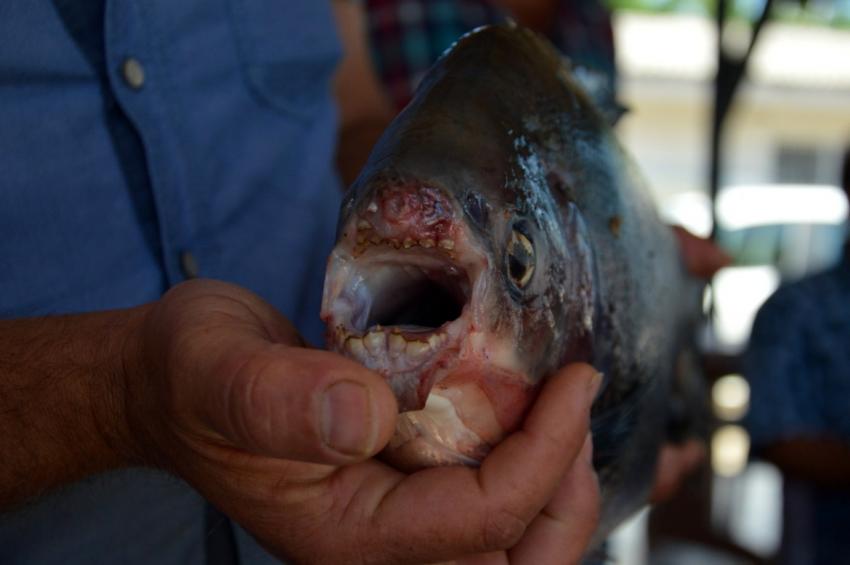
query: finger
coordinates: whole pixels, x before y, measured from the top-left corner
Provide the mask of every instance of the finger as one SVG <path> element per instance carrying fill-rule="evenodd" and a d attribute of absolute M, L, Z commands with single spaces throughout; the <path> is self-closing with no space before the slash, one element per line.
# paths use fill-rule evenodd
<path fill-rule="evenodd" d="M 600 498 L 597 479 L 592 464 L 592 441 L 589 433 L 586 441 L 574 465 L 565 475 L 552 498 L 544 509 L 532 522 L 519 544 L 510 550 L 509 555 L 511 564 L 545 564 L 550 563 L 562 565 L 579 563 L 586 551 L 598 523 Z"/>
<path fill-rule="evenodd" d="M 207 328 L 213 325 L 234 326 L 244 322 L 246 328 L 272 342 L 294 345 L 304 345 L 304 340 L 291 323 L 273 307 L 259 296 L 237 285 L 210 279 L 194 279 L 180 284 L 170 289 L 163 299 L 170 302 L 169 312 L 179 311 L 182 317 L 181 323 Z"/>
<path fill-rule="evenodd" d="M 580 450 L 588 431 L 590 406 L 598 389 L 601 376 L 589 365 L 577 364 L 565 369 L 549 379 L 521 429 L 504 440 L 484 461 L 480 469 L 456 468 L 430 469 L 415 474 L 395 484 L 378 502 L 368 525 L 374 541 L 384 551 L 394 553 L 398 560 L 430 562 L 509 548 L 520 539 L 527 526 L 550 499 L 564 473 L 572 464 Z"/>
<path fill-rule="evenodd" d="M 234 330 L 233 335 L 217 337 L 217 350 L 225 352 L 207 364 L 202 363 L 196 381 L 204 419 L 209 426 L 238 448 L 267 456 L 330 464 L 345 464 L 372 456 L 386 444 L 394 431 L 397 409 L 392 391 L 380 376 L 349 360 L 329 352 L 273 344 L 253 334 Z"/>
<path fill-rule="evenodd" d="M 691 275 L 704 279 L 710 279 L 718 270 L 731 264 L 732 260 L 723 250 L 712 241 L 692 234 L 680 226 L 673 226 L 673 231 L 677 238 L 684 263 L 686 268 Z"/>
<path fill-rule="evenodd" d="M 706 449 L 701 441 L 691 439 L 681 445 L 665 444 L 660 451 L 657 464 L 655 481 L 650 498 L 650 504 L 656 504 L 668 499 L 676 492 L 684 479 L 705 459 Z"/>
<path fill-rule="evenodd" d="M 505 551 L 498 551 L 482 554 L 477 554 L 459 559 L 453 562 L 458 565 L 509 565 L 510 562 Z"/>

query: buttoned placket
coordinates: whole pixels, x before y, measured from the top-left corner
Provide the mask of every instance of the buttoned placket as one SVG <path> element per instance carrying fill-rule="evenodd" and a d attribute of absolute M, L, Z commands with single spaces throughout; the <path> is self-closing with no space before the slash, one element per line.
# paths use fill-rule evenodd
<path fill-rule="evenodd" d="M 159 224 L 159 234 L 165 271 L 170 285 L 199 276 L 199 264 L 191 249 L 191 218 L 185 190 L 186 176 L 180 150 L 173 129 L 169 124 L 169 102 L 163 92 L 167 87 L 167 61 L 163 59 L 165 50 L 155 43 L 155 36 L 148 31 L 155 28 L 151 6 L 138 0 L 107 0 L 104 35 L 110 84 L 116 99 L 133 124 L 142 141 Z"/>

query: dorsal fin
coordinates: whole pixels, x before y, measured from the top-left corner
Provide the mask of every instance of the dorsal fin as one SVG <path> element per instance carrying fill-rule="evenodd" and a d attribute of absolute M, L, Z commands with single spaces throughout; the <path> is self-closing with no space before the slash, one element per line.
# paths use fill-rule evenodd
<path fill-rule="evenodd" d="M 563 56 L 564 64 L 571 69 L 573 76 L 585 91 L 612 127 L 629 109 L 618 101 L 610 80 L 606 73 L 583 66 L 573 64 L 569 57 Z"/>

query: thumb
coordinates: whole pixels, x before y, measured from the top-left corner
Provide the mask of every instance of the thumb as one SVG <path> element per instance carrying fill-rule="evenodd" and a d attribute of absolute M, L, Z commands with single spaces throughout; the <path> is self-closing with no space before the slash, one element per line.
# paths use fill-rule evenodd
<path fill-rule="evenodd" d="M 393 433 L 397 416 L 396 400 L 390 388 L 380 376 L 356 363 L 330 352 L 288 346 L 257 340 L 251 346 L 233 348 L 217 366 L 207 381 L 210 392 L 203 411 L 208 425 L 236 447 L 266 456 L 330 464 L 347 464 L 370 457 L 382 449 Z"/>

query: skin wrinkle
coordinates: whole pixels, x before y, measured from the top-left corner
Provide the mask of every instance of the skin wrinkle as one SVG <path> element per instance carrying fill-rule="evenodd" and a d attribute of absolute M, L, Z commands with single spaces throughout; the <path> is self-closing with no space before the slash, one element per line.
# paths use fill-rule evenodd
<path fill-rule="evenodd" d="M 250 444 L 254 444 L 245 447 L 252 447 L 257 450 L 256 444 L 254 440 L 244 427 L 245 426 L 244 417 L 239 411 L 241 407 L 242 401 L 236 401 L 234 391 L 238 386 L 237 381 L 242 379 L 237 376 L 244 371 L 246 366 L 250 364 L 252 360 L 250 356 L 246 356 L 239 363 L 235 369 L 231 374 L 234 376 L 226 380 L 224 386 L 220 389 L 219 400 L 222 406 L 220 413 L 226 414 L 225 427 L 226 425 L 225 435 L 232 435 L 237 438 L 242 437 Z M 210 426 L 214 427 L 214 419 L 208 415 L 206 417 L 210 422 Z M 256 373 L 252 373 L 252 378 L 256 378 Z M 221 364 L 227 365 L 223 361 Z"/>
<path fill-rule="evenodd" d="M 386 521 L 381 519 L 383 513 L 384 515 L 383 507 L 385 502 L 395 495 L 405 478 L 404 474 L 394 472 L 394 476 L 385 478 L 393 481 L 389 488 L 382 486 L 383 493 L 374 503 L 365 507 L 363 512 L 367 519 L 363 524 L 361 529 L 365 531 L 379 532 L 383 533 L 382 523 Z M 365 495 L 354 494 L 346 506 L 344 513 L 339 522 L 340 523 L 344 522 L 344 516 L 350 514 L 349 509 L 356 501 L 360 501 Z M 384 544 L 381 540 L 381 535 L 374 536 L 375 542 Z M 361 486 L 360 491 L 364 490 L 365 486 Z"/>
<path fill-rule="evenodd" d="M 342 527 L 346 522 L 359 523 L 365 513 L 371 527 L 374 520 L 374 507 L 364 509 L 355 516 L 350 515 L 354 513 L 352 509 L 356 507 L 361 498 L 359 495 L 362 488 L 348 499 L 341 511 L 335 511 L 337 517 L 335 521 L 337 527 Z M 330 476 L 328 480 L 331 482 L 331 489 L 335 490 L 339 488 L 339 473 L 337 472 Z"/>
<path fill-rule="evenodd" d="M 235 304 L 243 312 L 247 310 L 258 324 L 256 325 L 246 323 L 244 317 L 228 312 L 223 308 L 224 304 L 220 308 L 216 308 L 211 311 L 206 309 L 203 310 L 205 317 L 210 313 L 216 312 L 231 317 L 234 321 L 239 322 L 245 325 L 246 329 L 263 337 L 269 339 L 276 334 L 269 327 L 266 319 L 257 312 L 247 300 L 236 298 L 228 294 L 217 292 L 212 292 L 208 294 L 190 297 L 182 300 L 181 305 L 183 308 L 191 310 L 193 303 L 198 302 L 206 304 L 213 300 L 219 300 L 225 303 Z M 264 330 L 265 334 L 257 332 L 258 326 Z M 211 282 L 211 285 L 217 286 L 221 283 Z"/>
<path fill-rule="evenodd" d="M 487 485 L 487 478 L 490 474 L 486 473 L 485 467 L 489 468 L 488 459 L 485 459 L 481 467 L 481 471 L 475 475 L 479 488 L 485 497 L 490 498 L 494 489 Z M 501 491 L 508 490 L 514 492 L 523 490 L 523 483 L 517 483 L 512 477 L 512 484 L 508 485 L 499 485 Z M 524 428 L 517 431 L 514 435 L 518 437 L 517 441 L 533 442 L 533 438 Z M 518 439 L 520 438 L 527 438 L 525 439 Z"/>
<path fill-rule="evenodd" d="M 133 459 L 131 454 L 132 449 L 127 447 L 130 443 L 129 424 L 127 420 L 127 389 L 126 382 L 127 368 L 126 363 L 127 359 L 125 355 L 128 337 L 132 332 L 120 331 L 129 324 L 136 328 L 136 320 L 132 313 L 128 312 L 126 316 L 116 320 L 111 325 L 109 336 L 121 336 L 117 344 L 110 342 L 112 346 L 101 364 L 101 369 L 107 380 L 107 385 L 102 396 L 102 404 L 105 408 L 101 411 L 96 410 L 93 403 L 91 417 L 102 440 L 112 452 L 119 453 L 123 459 Z M 105 421 L 100 413 L 111 415 L 113 422 Z M 92 394 L 92 398 L 99 398 L 96 394 Z M 107 359 L 112 360 L 109 364 Z"/>
<path fill-rule="evenodd" d="M 120 378 L 116 379 L 115 385 L 121 392 L 118 402 L 123 410 L 119 410 L 123 423 L 122 429 L 127 431 L 123 444 L 124 448 L 122 451 L 127 460 L 138 463 L 142 461 L 159 461 L 152 455 L 151 450 L 144 447 L 145 443 L 137 439 L 145 436 L 133 426 L 131 415 L 131 405 L 135 402 L 131 399 L 128 380 L 133 373 L 133 366 L 141 366 L 144 371 L 149 374 L 148 366 L 144 356 L 139 353 L 139 344 L 138 335 L 142 330 L 142 324 L 136 323 L 132 331 L 125 332 L 120 349 Z M 147 379 L 135 379 L 140 382 L 147 384 Z M 120 439 L 117 444 L 122 445 Z M 143 395 L 144 398 L 150 395 Z"/>
<path fill-rule="evenodd" d="M 255 368 L 247 363 L 243 365 L 236 371 L 231 379 L 231 391 L 235 386 L 238 397 L 234 404 L 241 404 L 239 424 L 243 431 L 249 444 L 253 444 L 259 453 L 273 450 L 272 439 L 273 434 L 272 417 L 272 410 L 263 393 L 267 391 L 260 385 L 266 372 L 275 360 L 269 359 L 261 368 Z"/>

